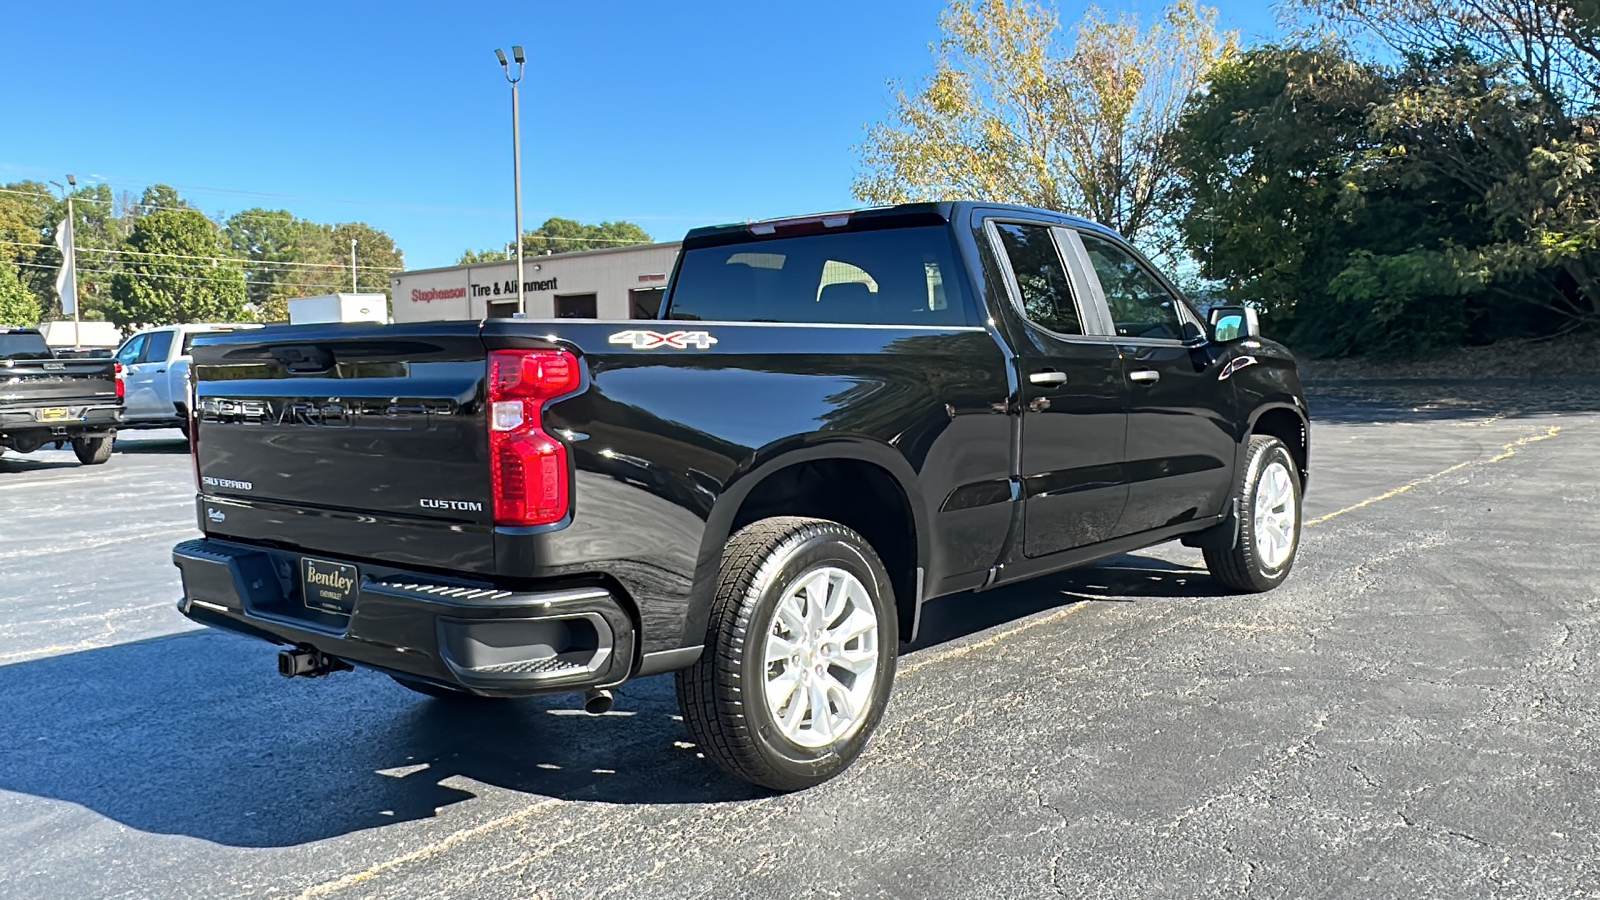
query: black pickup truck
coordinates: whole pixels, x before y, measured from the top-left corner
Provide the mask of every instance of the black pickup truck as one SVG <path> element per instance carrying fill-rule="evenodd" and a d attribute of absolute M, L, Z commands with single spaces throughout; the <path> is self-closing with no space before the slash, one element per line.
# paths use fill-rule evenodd
<path fill-rule="evenodd" d="M 980 591 L 1175 539 L 1202 548 L 1212 575 L 1233 591 L 1273 588 L 1293 565 L 1308 461 L 1308 414 L 1291 354 L 1260 336 L 1251 311 L 1225 307 L 1204 320 L 1159 272 L 1115 234 L 1089 221 L 1028 208 L 941 202 L 700 229 L 688 233 L 658 321 L 524 320 L 272 328 L 201 337 L 193 348 L 200 539 L 174 548 L 185 591 L 179 609 L 194 620 L 278 642 L 283 675 L 317 675 L 362 664 L 431 696 L 514 696 L 581 689 L 590 712 L 610 708 L 610 689 L 632 678 L 675 670 L 684 718 L 704 754 L 733 774 L 776 789 L 797 789 L 832 777 L 856 758 L 885 710 L 900 642 L 915 639 L 924 603 L 939 596 Z"/>
<path fill-rule="evenodd" d="M 110 358 L 56 358 L 39 330 L 0 327 L 0 450 L 30 453 L 48 445 L 59 447 L 70 444 L 80 462 L 87 465 L 103 464 L 111 457 L 116 427 L 120 421 L 125 390 L 120 366 Z"/>

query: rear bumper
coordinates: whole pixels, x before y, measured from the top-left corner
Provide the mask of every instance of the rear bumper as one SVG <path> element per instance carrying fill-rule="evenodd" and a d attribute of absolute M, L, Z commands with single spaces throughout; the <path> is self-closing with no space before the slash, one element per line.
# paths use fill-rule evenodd
<path fill-rule="evenodd" d="M 45 431 L 58 434 L 78 434 L 88 431 L 107 431 L 117 427 L 122 423 L 123 409 L 118 405 L 73 403 L 69 401 L 59 404 L 42 403 L 26 407 L 10 407 L 0 410 L 0 432 Z M 65 415 L 60 418 L 46 418 L 63 410 Z"/>
<path fill-rule="evenodd" d="M 621 602 L 600 586 L 559 587 L 533 592 L 515 592 L 403 570 L 360 564 L 354 604 L 349 616 L 309 608 L 302 602 L 299 553 L 213 540 L 195 540 L 174 547 L 173 558 L 182 575 L 184 596 L 178 609 L 194 621 L 283 644 L 313 646 L 324 654 L 387 672 L 491 696 L 518 696 L 612 686 L 628 678 L 635 655 L 635 627 Z"/>

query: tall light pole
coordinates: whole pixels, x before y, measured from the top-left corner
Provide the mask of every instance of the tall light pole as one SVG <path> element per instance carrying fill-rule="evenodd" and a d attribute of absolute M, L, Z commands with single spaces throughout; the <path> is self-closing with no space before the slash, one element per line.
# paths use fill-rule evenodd
<path fill-rule="evenodd" d="M 516 298 L 516 313 L 526 314 L 524 295 L 524 264 L 520 164 L 520 122 L 518 86 L 524 75 L 525 58 L 522 46 L 514 45 L 511 50 L 517 70 L 514 76 L 504 52 L 497 48 L 495 53 L 512 88 L 513 145 L 514 165 L 515 240 L 517 265 Z"/>

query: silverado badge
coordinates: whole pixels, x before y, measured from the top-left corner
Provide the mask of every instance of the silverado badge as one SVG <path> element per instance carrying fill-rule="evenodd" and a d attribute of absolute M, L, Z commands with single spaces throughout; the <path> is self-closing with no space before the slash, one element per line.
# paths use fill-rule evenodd
<path fill-rule="evenodd" d="M 705 331 L 677 331 L 665 334 L 647 330 L 627 330 L 610 335 L 609 344 L 628 345 L 638 350 L 666 347 L 674 349 L 685 349 L 692 347 L 703 350 L 708 349 L 719 341 Z"/>

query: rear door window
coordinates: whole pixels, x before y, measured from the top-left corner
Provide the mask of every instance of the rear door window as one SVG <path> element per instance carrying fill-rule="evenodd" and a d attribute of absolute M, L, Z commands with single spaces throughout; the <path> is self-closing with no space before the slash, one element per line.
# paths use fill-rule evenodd
<path fill-rule="evenodd" d="M 165 362 L 168 358 L 173 340 L 173 331 L 157 331 L 149 334 L 148 340 L 139 361 L 144 362 Z"/>
<path fill-rule="evenodd" d="M 950 236 L 944 227 L 929 226 L 806 236 L 691 249 L 685 255 L 671 294 L 669 318 L 707 321 L 959 326 L 968 324 L 967 303 Z"/>
<path fill-rule="evenodd" d="M 1080 335 L 1084 333 L 1081 317 L 1075 302 L 1070 282 L 1050 227 L 1043 225 L 998 222 L 994 225 L 1016 281 L 1025 318 L 1048 330 L 1062 335 Z"/>

